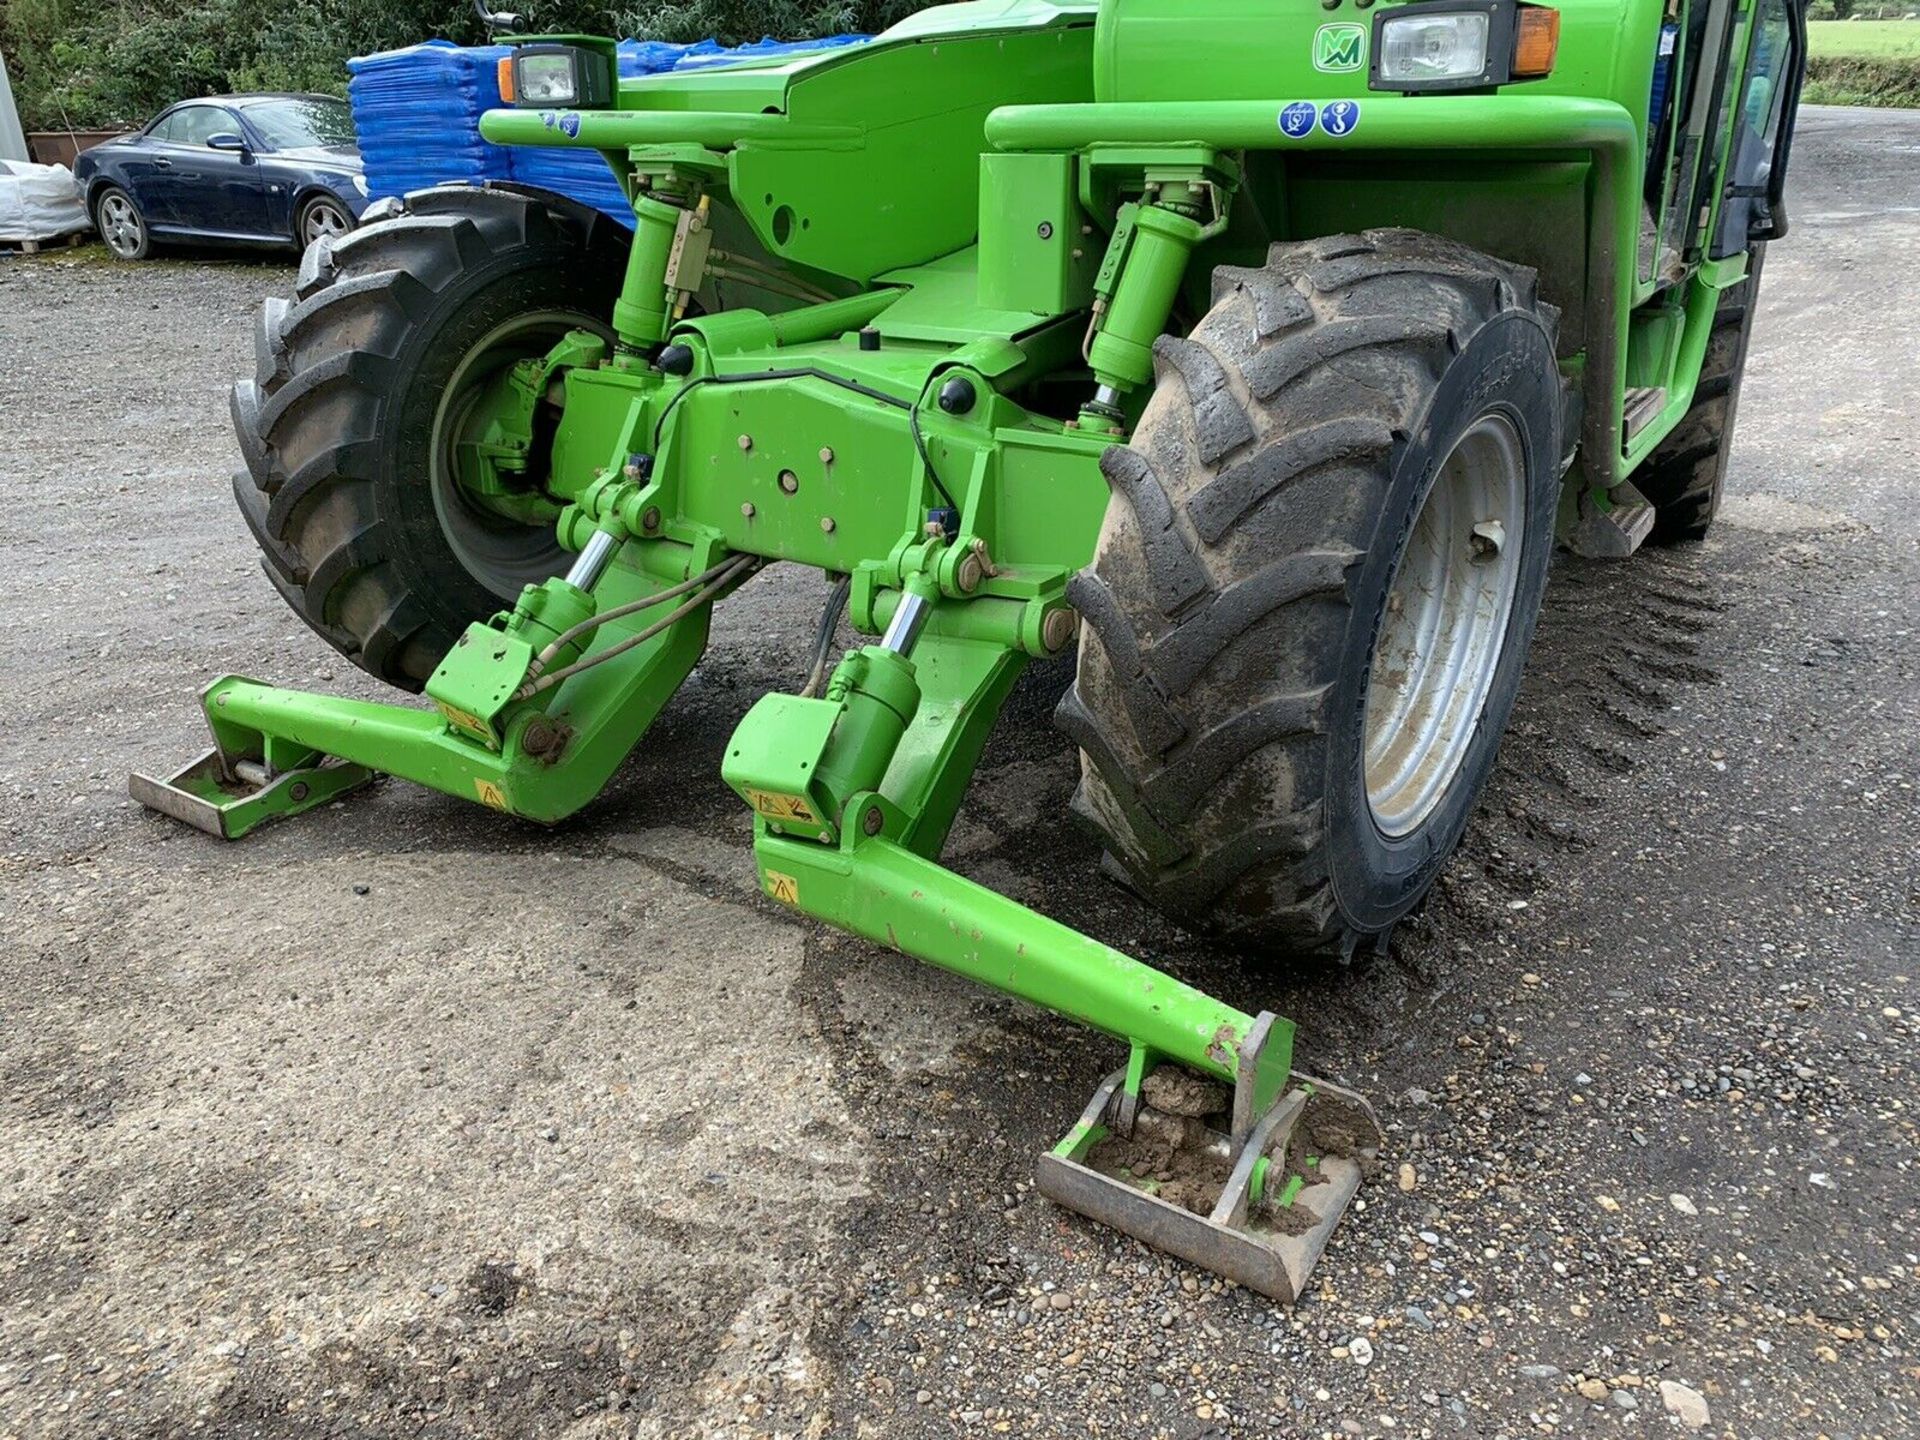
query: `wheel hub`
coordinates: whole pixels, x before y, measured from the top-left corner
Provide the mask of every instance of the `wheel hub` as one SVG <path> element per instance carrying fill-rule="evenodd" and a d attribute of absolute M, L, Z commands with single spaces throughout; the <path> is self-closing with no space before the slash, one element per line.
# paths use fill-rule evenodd
<path fill-rule="evenodd" d="M 459 561 L 473 577 L 502 599 L 514 600 L 526 584 L 539 582 L 565 569 L 566 558 L 549 523 L 528 524 L 526 516 L 470 484 L 461 449 L 486 432 L 488 391 L 495 380 L 518 361 L 547 353 L 570 329 L 600 328 L 584 316 L 557 311 L 540 311 L 517 316 L 490 331 L 468 350 L 447 384 L 435 416 L 430 477 L 434 507 L 445 539 Z"/>
<path fill-rule="evenodd" d="M 130 202 L 119 195 L 110 195 L 102 202 L 100 214 L 102 237 L 111 249 L 122 255 L 131 254 L 138 246 L 140 238 L 140 221 Z"/>
<path fill-rule="evenodd" d="M 344 212 L 332 204 L 322 201 L 311 205 L 306 213 L 302 236 L 303 243 L 309 245 L 322 236 L 338 237 L 349 230 L 350 222 Z"/>
<path fill-rule="evenodd" d="M 1440 467 L 1402 554 L 1370 666 L 1365 719 L 1365 778 L 1368 802 L 1376 827 L 1392 838 L 1411 833 L 1434 811 L 1457 775 L 1473 740 L 1504 650 L 1520 571 L 1520 538 L 1525 528 L 1525 466 L 1522 442 L 1511 420 L 1488 413 L 1467 429 Z"/>

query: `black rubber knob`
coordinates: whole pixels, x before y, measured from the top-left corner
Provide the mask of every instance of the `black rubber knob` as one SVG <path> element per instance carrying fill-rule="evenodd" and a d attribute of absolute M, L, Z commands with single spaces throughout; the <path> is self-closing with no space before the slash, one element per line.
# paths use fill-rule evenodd
<path fill-rule="evenodd" d="M 954 376 L 943 383 L 938 394 L 937 403 L 944 412 L 955 415 L 964 415 L 974 407 L 977 397 L 975 388 L 971 381 L 963 376 Z"/>
<path fill-rule="evenodd" d="M 675 343 L 663 347 L 655 360 L 655 367 L 662 373 L 674 376 L 685 376 L 691 373 L 694 362 L 694 353 L 689 345 Z"/>
<path fill-rule="evenodd" d="M 881 347 L 881 334 L 877 329 L 871 326 L 867 326 L 858 331 L 858 346 L 860 350 L 869 352 L 878 351 Z"/>

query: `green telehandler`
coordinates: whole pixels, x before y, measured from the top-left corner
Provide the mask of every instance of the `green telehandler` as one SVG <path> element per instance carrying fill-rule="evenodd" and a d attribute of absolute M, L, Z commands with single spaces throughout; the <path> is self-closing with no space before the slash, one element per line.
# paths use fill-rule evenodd
<path fill-rule="evenodd" d="M 1126 1057 L 1039 1166 L 1040 1189 L 1069 1207 L 1284 1301 L 1295 1298 L 1382 1142 L 1362 1097 L 1294 1071 L 1291 1021 L 1245 1013 L 943 867 L 939 856 L 999 708 L 1028 661 L 1078 652 L 1057 720 L 1082 753 L 1075 812 L 1100 835 L 1113 875 L 1180 920 L 1260 957 L 1355 956 L 1419 903 L 1463 833 L 1512 707 L 1555 545 L 1598 556 L 1704 534 L 1719 496 L 1764 245 L 1785 231 L 1782 187 L 1805 52 L 1803 0 L 980 0 L 924 11 L 867 44 L 622 81 L 609 40 L 514 36 L 486 140 L 597 150 L 632 200 L 632 230 L 562 196 L 509 185 L 437 188 L 375 205 L 361 230 L 308 248 L 292 300 L 268 300 L 231 409 L 245 463 L 233 487 L 276 589 L 340 653 L 426 704 L 378 704 L 221 677 L 202 696 L 213 748 L 171 778 L 132 777 L 136 799 L 227 839 L 388 774 L 550 825 L 592 801 L 704 653 L 711 608 L 775 560 L 833 577 L 805 686 L 757 700 L 725 745 L 722 776 L 752 810 L 759 882 L 771 900 L 1082 1022 L 1124 1041 Z M 869 642 L 829 664 L 841 616 Z"/>

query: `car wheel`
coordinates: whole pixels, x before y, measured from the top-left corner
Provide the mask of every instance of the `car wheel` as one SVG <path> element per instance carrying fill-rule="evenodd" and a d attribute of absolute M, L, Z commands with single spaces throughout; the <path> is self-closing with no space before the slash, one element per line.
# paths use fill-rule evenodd
<path fill-rule="evenodd" d="M 354 228 L 354 220 L 344 205 L 330 196 L 318 196 L 308 201 L 301 209 L 297 229 L 297 240 L 303 250 L 322 236 L 338 238 Z"/>
<path fill-rule="evenodd" d="M 107 186 L 101 190 L 94 203 L 94 224 L 104 243 L 116 258 L 131 261 L 147 258 L 153 249 L 150 233 L 132 197 L 124 190 L 116 186 Z"/>

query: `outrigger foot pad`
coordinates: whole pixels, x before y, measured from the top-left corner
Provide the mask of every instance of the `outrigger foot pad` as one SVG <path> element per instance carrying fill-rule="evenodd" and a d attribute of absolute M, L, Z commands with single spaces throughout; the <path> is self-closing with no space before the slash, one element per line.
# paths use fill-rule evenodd
<path fill-rule="evenodd" d="M 1287 1088 L 1240 1140 L 1207 1122 L 1231 1114 L 1225 1089 L 1173 1065 L 1161 1064 L 1129 1091 L 1129 1070 L 1116 1071 L 1103 1082 L 1072 1131 L 1038 1162 L 1038 1187 L 1048 1198 L 1125 1234 L 1284 1303 L 1296 1302 L 1341 1216 L 1376 1162 L 1383 1135 L 1366 1099 L 1350 1090 L 1292 1071 Z"/>
<path fill-rule="evenodd" d="M 369 782 L 375 773 L 363 767 L 328 758 L 315 765 L 270 774 L 260 762 L 241 760 L 228 765 L 218 749 L 210 749 L 173 775 L 162 780 L 136 771 L 129 776 L 130 797 L 148 807 L 222 839 L 235 840 L 265 820 L 313 808 Z"/>
<path fill-rule="evenodd" d="M 365 766 L 340 760 L 254 732 L 218 723 L 208 716 L 215 743 L 213 747 L 164 780 L 135 771 L 129 777 L 129 795 L 139 803 L 217 837 L 234 841 L 266 820 L 315 808 L 371 781 L 376 773 Z M 241 677 L 224 677 L 203 691 L 203 703 L 229 682 Z"/>

